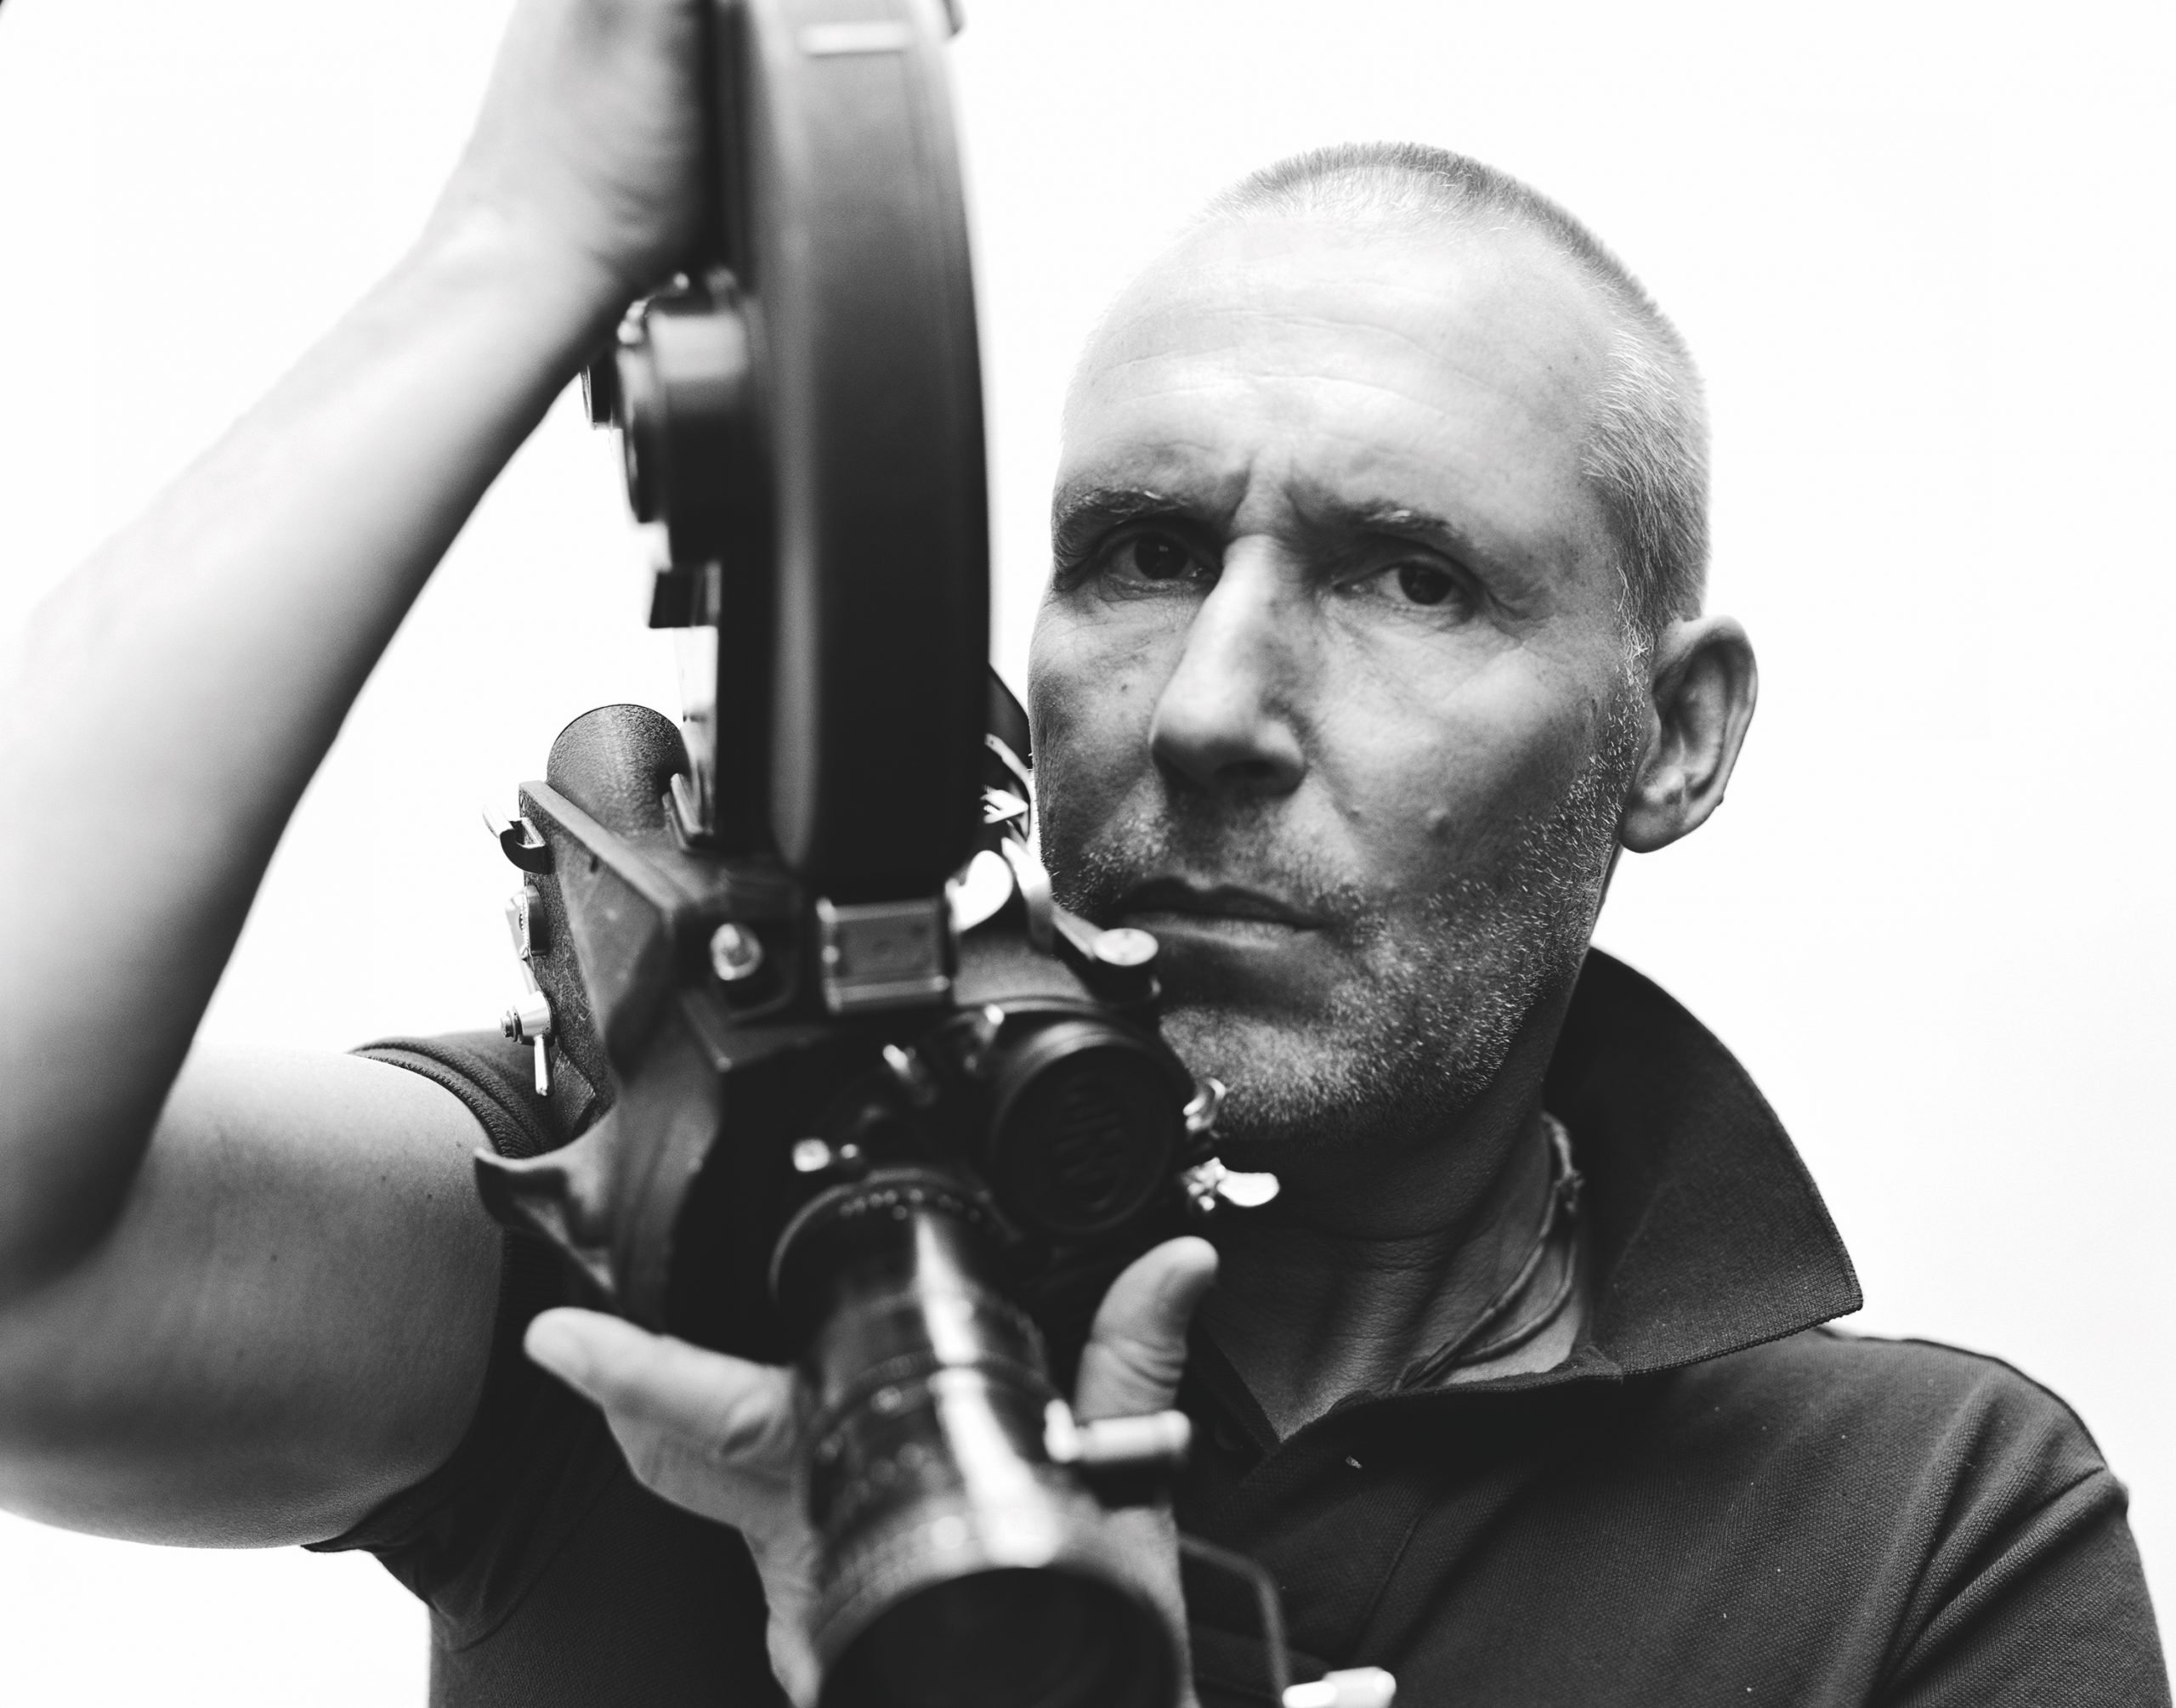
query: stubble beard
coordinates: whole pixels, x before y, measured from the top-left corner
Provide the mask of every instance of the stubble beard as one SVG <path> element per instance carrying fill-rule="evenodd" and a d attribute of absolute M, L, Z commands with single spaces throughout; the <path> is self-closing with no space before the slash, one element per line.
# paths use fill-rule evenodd
<path fill-rule="evenodd" d="M 1170 868 L 1276 874 L 1281 891 L 1328 919 L 1351 972 L 1336 981 L 1327 1001 L 1302 1012 L 1169 981 L 1161 1019 L 1164 1035 L 1194 1072 L 1216 1076 L 1228 1089 L 1218 1130 L 1235 1162 L 1306 1146 L 1402 1146 L 1443 1132 L 1490 1089 L 1529 1020 L 1567 995 L 1584 958 L 1617 844 L 1623 802 L 1643 744 L 1632 704 L 1623 703 L 1553 810 L 1478 839 L 1458 874 L 1425 899 L 1387 897 L 1331 881 L 1274 849 L 1265 826 L 1214 817 L 1172 800 L 1096 826 L 1091 839 L 1068 835 L 1061 811 L 1045 829 L 1045 848 L 1057 899 L 1087 919 L 1108 919 L 1124 893 L 1148 873 Z"/>

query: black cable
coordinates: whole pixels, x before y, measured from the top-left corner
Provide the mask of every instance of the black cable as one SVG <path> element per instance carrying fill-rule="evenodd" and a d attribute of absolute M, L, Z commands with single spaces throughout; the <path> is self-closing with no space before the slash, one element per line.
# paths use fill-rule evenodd
<path fill-rule="evenodd" d="M 1462 1350 L 1460 1361 L 1475 1366 L 1482 1365 L 1530 1343 L 1555 1323 L 1570 1300 L 1578 1273 L 1574 1254 L 1567 1251 L 1561 1277 L 1550 1298 L 1538 1315 L 1485 1344 Z"/>
<path fill-rule="evenodd" d="M 1476 1348 L 1481 1336 L 1514 1309 L 1544 1261 L 1561 1227 L 1576 1233 L 1576 1217 L 1583 1180 L 1572 1161 L 1568 1137 L 1560 1121 L 1544 1114 L 1551 1151 L 1552 1176 L 1539 1226 L 1520 1267 L 1508 1284 L 1462 1329 L 1433 1352 L 1408 1366 L 1395 1384 L 1398 1392 L 1431 1385 L 1464 1363 L 1482 1362 L 1482 1356 L 1497 1356 L 1531 1340 L 1556 1319 L 1571 1297 L 1576 1268 L 1575 1255 L 1567 1250 L 1563 1276 L 1541 1315 L 1487 1345 Z"/>

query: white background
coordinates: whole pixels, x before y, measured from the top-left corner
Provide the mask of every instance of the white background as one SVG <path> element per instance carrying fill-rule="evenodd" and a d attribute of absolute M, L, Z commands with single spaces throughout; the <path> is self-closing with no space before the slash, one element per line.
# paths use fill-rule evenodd
<path fill-rule="evenodd" d="M 1459 147 L 1529 178 L 1593 223 L 1676 316 L 1708 373 L 1716 425 L 1715 605 L 1747 619 L 1764 659 L 1764 703 L 1729 806 L 1691 845 L 1627 865 L 1601 937 L 1669 986 L 1740 1052 L 1797 1137 L 1860 1264 L 1868 1331 L 1928 1335 L 2001 1353 L 2074 1402 L 2134 1490 L 2136 1529 L 2162 1596 L 2176 1595 L 2176 1440 L 2167 1332 L 2171 1157 L 2168 843 L 2171 384 L 2171 9 L 2124 3 L 1465 3 L 1350 0 L 973 0 L 956 60 L 978 235 L 1000 564 L 1000 662 L 1017 681 L 1042 554 L 1053 419 L 1070 358 L 1097 308 L 1191 206 L 1229 178 L 1284 152 L 1343 138 L 1407 137 Z M 8 620 L 187 461 L 404 248 L 464 133 L 507 0 L 394 0 L 331 8 L 255 0 L 9 0 L 0 14 L 0 622 Z M 383 1032 L 488 1025 L 513 986 L 496 908 L 507 874 L 478 824 L 580 710 L 612 698 L 674 704 L 667 651 L 640 626 L 642 551 L 623 519 L 609 446 L 564 401 L 485 502 L 371 685 L 284 846 L 209 1023 L 220 1035 L 339 1049 Z M 0 1520 L 0 1691 L 19 1702 L 420 1703 L 420 1614 L 366 1559 L 160 1552 Z M 129 835 L 129 806 L 85 777 L 82 805 Z"/>

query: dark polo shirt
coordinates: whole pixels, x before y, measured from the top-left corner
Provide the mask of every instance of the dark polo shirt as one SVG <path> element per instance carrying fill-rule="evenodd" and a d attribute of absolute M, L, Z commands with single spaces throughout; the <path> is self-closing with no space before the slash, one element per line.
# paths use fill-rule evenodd
<path fill-rule="evenodd" d="M 1214 1345 L 1198 1344 L 1182 1401 L 1197 1422 L 1198 1451 L 1177 1496 L 1182 1526 L 1261 1560 L 1283 1589 L 1296 1676 L 1368 1663 L 1396 1673 L 1402 1706 L 1607 1704 L 2162 1705 L 2170 1694 L 2122 1490 L 2078 1418 L 2058 1399 L 1999 1361 L 1927 1343 L 1872 1340 L 1818 1326 L 1861 1302 L 1846 1255 L 1801 1162 L 1744 1072 L 1687 1013 L 1640 976 L 1596 953 L 1584 971 L 1547 1087 L 1585 1175 L 1590 1320 L 1573 1355 L 1550 1372 L 1391 1396 L 1357 1394 L 1282 1443 Z M 434 1703 L 459 1708 L 774 1704 L 759 1586 L 738 1537 L 668 1507 L 634 1484 L 597 1415 L 520 1358 L 519 1332 L 535 1311 L 572 1295 L 541 1247 L 510 1242 L 497 1345 L 478 1417 L 448 1465 L 326 1547 L 371 1549 L 432 1610 Z M 564 1140 L 588 1116 L 577 1095 L 548 1106 L 529 1089 L 527 1054 L 484 1036 L 377 1045 L 366 1053 L 427 1074 L 460 1094 L 502 1151 L 524 1155 Z M 1239 1586 L 1188 1571 L 1187 1596 L 1204 1708 L 1269 1700 L 1250 1601 Z"/>

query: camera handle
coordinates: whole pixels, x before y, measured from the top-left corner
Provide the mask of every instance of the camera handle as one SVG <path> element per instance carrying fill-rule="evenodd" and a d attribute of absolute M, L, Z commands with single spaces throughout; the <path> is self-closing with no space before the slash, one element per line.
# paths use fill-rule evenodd
<path fill-rule="evenodd" d="M 1216 1546 L 1195 1536 L 1182 1533 L 1179 1544 L 1183 1557 L 1242 1581 L 1253 1596 L 1261 1630 L 1266 1672 L 1272 1699 L 1284 1708 L 1393 1708 L 1397 1689 L 1394 1676 L 1383 1668 L 1370 1666 L 1328 1671 L 1320 1679 L 1294 1684 L 1289 1680 L 1289 1658 L 1280 1598 L 1273 1580 L 1260 1563 L 1244 1553 Z"/>

